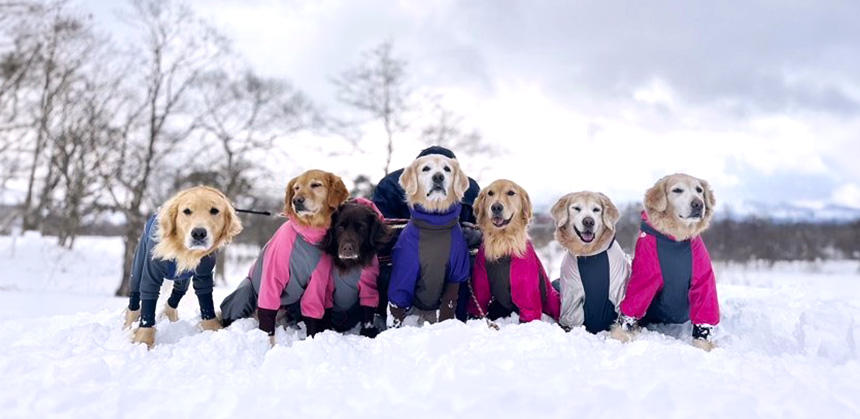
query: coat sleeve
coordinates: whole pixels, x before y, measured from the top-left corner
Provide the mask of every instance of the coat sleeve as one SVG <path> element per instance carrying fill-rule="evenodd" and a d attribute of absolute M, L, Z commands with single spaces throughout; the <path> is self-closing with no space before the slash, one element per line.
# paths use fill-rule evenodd
<path fill-rule="evenodd" d="M 475 262 L 472 276 L 470 280 L 474 298 L 470 297 L 467 305 L 469 314 L 475 317 L 482 317 L 486 315 L 491 297 L 488 275 L 486 269 L 486 264 L 483 246 L 478 252 Z M 477 299 L 479 306 L 474 303 Z"/>
<path fill-rule="evenodd" d="M 360 305 L 366 307 L 377 307 L 379 302 L 379 295 L 377 281 L 380 269 L 378 260 L 376 256 L 374 256 L 371 261 L 370 265 L 362 269 L 359 282 L 359 295 Z"/>
<path fill-rule="evenodd" d="M 216 254 L 213 253 L 202 258 L 193 275 L 193 285 L 196 295 L 210 294 L 213 292 L 214 282 L 214 270 L 216 266 Z"/>
<path fill-rule="evenodd" d="M 316 319 L 322 319 L 325 313 L 328 291 L 334 288 L 333 284 L 332 271 L 333 262 L 330 255 L 323 253 L 316 267 L 312 273 L 307 286 L 301 298 L 301 312 L 303 316 Z"/>
<path fill-rule="evenodd" d="M 610 282 L 609 287 L 609 299 L 615 308 L 616 312 L 620 312 L 620 305 L 624 298 L 631 271 L 630 261 L 620 246 L 617 242 L 614 242 L 608 252 L 610 274 L 609 278 Z"/>
<path fill-rule="evenodd" d="M 289 266 L 296 234 L 294 230 L 285 224 L 278 230 L 267 246 L 263 254 L 263 261 L 262 274 L 258 299 L 258 308 L 270 310 L 279 310 L 281 301 L 281 295 L 290 277 Z"/>
<path fill-rule="evenodd" d="M 657 252 L 656 237 L 642 232 L 637 241 L 631 269 L 631 275 L 626 288 L 625 296 L 621 304 L 621 314 L 638 319 L 644 317 L 654 297 L 663 286 L 663 282 Z"/>
<path fill-rule="evenodd" d="M 584 323 L 584 313 L 583 309 L 584 299 L 584 292 L 575 256 L 573 256 L 567 251 L 562 262 L 560 282 L 561 288 L 561 308 L 559 318 L 559 324 L 565 327 L 570 328 L 580 326 Z"/>
<path fill-rule="evenodd" d="M 720 317 L 715 275 L 708 251 L 701 237 L 696 237 L 691 242 L 693 261 L 693 269 L 689 294 L 690 308 L 690 320 L 694 324 L 718 325 Z"/>
<path fill-rule="evenodd" d="M 463 283 L 468 280 L 471 273 L 471 264 L 469 250 L 467 246 L 462 231 L 458 228 L 452 229 L 452 249 L 448 269 L 448 274 L 446 278 L 446 283 Z"/>
<path fill-rule="evenodd" d="M 559 292 L 554 288 L 539 258 L 533 248 L 532 249 L 533 254 L 536 261 L 539 275 L 539 280 L 544 282 L 545 297 L 542 301 L 542 311 L 557 321 L 558 321 L 560 314 L 560 306 L 561 304 Z"/>
<path fill-rule="evenodd" d="M 414 226 L 408 225 L 401 234 L 392 251 L 392 266 L 389 287 L 389 301 L 398 307 L 406 309 L 411 308 L 414 296 L 414 290 L 420 271 L 420 264 L 418 252 L 417 234 L 413 230 Z"/>

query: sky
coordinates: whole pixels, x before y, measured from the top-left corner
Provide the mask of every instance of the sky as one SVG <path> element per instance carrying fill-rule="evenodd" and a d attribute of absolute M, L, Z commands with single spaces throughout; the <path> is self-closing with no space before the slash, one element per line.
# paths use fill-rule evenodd
<path fill-rule="evenodd" d="M 484 185 L 497 178 L 512 179 L 526 188 L 538 206 L 548 206 L 564 193 L 580 190 L 602 191 L 618 202 L 640 201 L 645 190 L 663 175 L 682 171 L 708 180 L 722 205 L 755 202 L 817 208 L 832 204 L 860 208 L 860 24 L 860 3 L 853 1 L 630 1 L 348 1 L 194 0 L 191 7 L 225 33 L 252 68 L 263 75 L 287 78 L 330 113 L 344 112 L 330 78 L 359 62 L 361 52 L 391 39 L 397 55 L 408 61 L 409 84 L 420 94 L 438 95 L 445 106 L 462 116 L 464 127 L 477 130 L 500 152 L 493 156 L 457 155 L 467 171 Z M 307 136 L 290 139 L 287 148 L 295 151 L 279 169 L 287 177 L 309 168 L 321 168 L 350 177 L 363 172 L 376 179 L 382 175 L 384 142 L 378 125 L 368 124 L 360 148 L 333 156 L 318 148 L 341 149 L 344 145 Z M 413 132 L 399 137 L 394 165 L 405 166 L 421 148 Z M 99 18 L 111 24 L 115 1 L 83 0 Z"/>

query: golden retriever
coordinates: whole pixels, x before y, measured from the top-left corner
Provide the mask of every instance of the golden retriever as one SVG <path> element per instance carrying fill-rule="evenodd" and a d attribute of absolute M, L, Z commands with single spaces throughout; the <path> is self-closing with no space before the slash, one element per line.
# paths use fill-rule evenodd
<path fill-rule="evenodd" d="M 330 225 L 332 213 L 348 198 L 349 192 L 341 178 L 331 173 L 320 170 L 309 170 L 291 180 L 286 187 L 284 207 L 284 214 L 298 224 L 311 227 L 326 228 Z"/>
<path fill-rule="evenodd" d="M 453 205 L 461 200 L 469 186 L 469 179 L 462 171 L 457 160 L 440 155 L 426 155 L 415 160 L 402 172 L 399 182 L 404 190 L 407 203 L 411 208 L 416 204 L 431 212 L 439 212 L 447 210 Z"/>
<path fill-rule="evenodd" d="M 706 181 L 684 174 L 673 174 L 662 178 L 645 193 L 644 206 L 649 220 L 653 227 L 662 233 L 670 235 L 679 240 L 685 240 L 698 235 L 706 230 L 713 216 L 714 207 L 716 203 L 712 189 Z"/>
<path fill-rule="evenodd" d="M 507 255 L 522 257 L 525 253 L 529 238 L 527 228 L 532 215 L 532 206 L 529 196 L 525 190 L 515 183 L 509 180 L 502 179 L 495 181 L 481 191 L 475 201 L 474 208 L 477 223 L 483 234 L 483 244 L 486 258 L 491 261 Z"/>
<path fill-rule="evenodd" d="M 615 236 L 615 225 L 620 216 L 618 209 L 606 195 L 596 192 L 583 191 L 568 194 L 559 199 L 552 207 L 551 214 L 556 222 L 555 239 L 574 255 L 589 255 L 599 250 L 604 250 Z"/>

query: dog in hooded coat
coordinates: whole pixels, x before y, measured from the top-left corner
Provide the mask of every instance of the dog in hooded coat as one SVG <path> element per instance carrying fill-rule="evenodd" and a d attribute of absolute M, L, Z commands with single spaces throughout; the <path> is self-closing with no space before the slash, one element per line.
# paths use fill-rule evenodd
<path fill-rule="evenodd" d="M 620 216 L 618 210 L 605 194 L 593 192 L 577 192 L 562 196 L 552 208 L 551 213 L 556 223 L 555 238 L 567 251 L 562 262 L 560 284 L 562 302 L 559 324 L 566 330 L 583 325 L 591 334 L 607 330 L 616 321 L 618 308 L 623 298 L 630 272 L 630 264 L 626 255 L 615 239 L 616 230 L 615 225 Z"/>
<path fill-rule="evenodd" d="M 474 296 L 470 301 L 468 307 L 469 314 L 474 317 L 488 317 L 491 321 L 517 312 L 521 323 L 539 320 L 544 312 L 557 321 L 559 314 L 559 295 L 552 286 L 528 236 L 528 225 L 532 215 L 532 207 L 528 194 L 516 183 L 506 180 L 498 180 L 481 190 L 475 202 L 474 209 L 478 225 L 483 233 L 483 242 L 478 252 L 470 282 Z"/>
<path fill-rule="evenodd" d="M 706 230 L 713 215 L 715 200 L 713 192 L 706 181 L 684 174 L 675 174 L 664 177 L 646 192 L 639 235 L 636 244 L 631 277 L 627 287 L 625 297 L 620 306 L 621 314 L 611 333 L 614 338 L 626 342 L 633 338 L 640 323 L 681 323 L 692 321 L 693 345 L 710 352 L 714 347 L 712 339 L 713 328 L 719 323 L 719 309 L 715 277 L 710 257 L 700 234 Z"/>

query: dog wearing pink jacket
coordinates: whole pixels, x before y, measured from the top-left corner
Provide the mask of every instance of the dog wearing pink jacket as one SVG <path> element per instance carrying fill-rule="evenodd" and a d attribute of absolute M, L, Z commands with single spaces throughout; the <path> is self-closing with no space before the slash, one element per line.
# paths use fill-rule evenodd
<path fill-rule="evenodd" d="M 715 347 L 712 339 L 713 329 L 719 322 L 719 310 L 715 277 L 710 257 L 700 234 L 706 229 L 713 215 L 715 201 L 713 193 L 707 182 L 685 174 L 674 174 L 661 179 L 646 193 L 639 236 L 636 243 L 631 276 L 627 286 L 625 297 L 620 306 L 621 315 L 611 331 L 612 337 L 625 342 L 631 340 L 642 323 L 684 323 L 691 320 L 694 346 L 709 351 Z"/>

